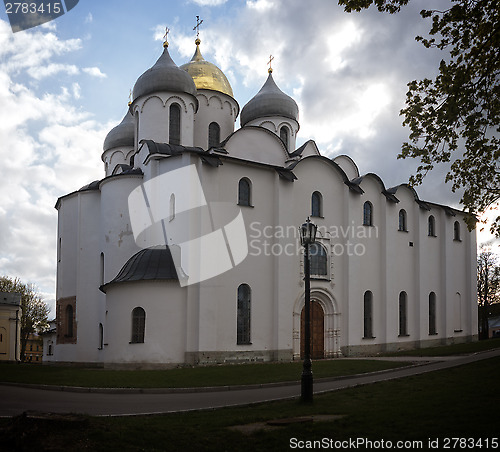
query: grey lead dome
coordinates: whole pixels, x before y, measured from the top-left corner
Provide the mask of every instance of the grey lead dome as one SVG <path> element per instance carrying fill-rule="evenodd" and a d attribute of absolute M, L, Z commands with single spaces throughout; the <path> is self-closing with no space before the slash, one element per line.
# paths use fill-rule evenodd
<path fill-rule="evenodd" d="M 113 148 L 120 147 L 134 147 L 134 130 L 135 128 L 134 119 L 130 112 L 127 112 L 121 123 L 112 129 L 107 135 L 104 141 L 103 150 L 106 151 Z"/>
<path fill-rule="evenodd" d="M 240 121 L 242 127 L 257 118 L 273 116 L 281 116 L 298 121 L 298 107 L 296 103 L 292 98 L 281 91 L 274 81 L 271 73 L 269 73 L 268 79 L 260 90 L 243 108 L 241 112 Z"/>
<path fill-rule="evenodd" d="M 197 90 L 194 82 L 191 76 L 186 72 L 178 67 L 171 58 L 168 51 L 168 47 L 165 46 L 162 54 L 155 64 L 138 78 L 133 89 L 133 98 L 134 100 L 142 96 L 156 92 L 163 91 L 178 92 L 187 93 L 196 96 Z"/>

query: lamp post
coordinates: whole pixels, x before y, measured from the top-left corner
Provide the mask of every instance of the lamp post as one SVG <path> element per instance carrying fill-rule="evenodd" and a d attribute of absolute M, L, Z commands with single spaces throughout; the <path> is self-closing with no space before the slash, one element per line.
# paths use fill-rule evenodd
<path fill-rule="evenodd" d="M 309 216 L 306 222 L 300 228 L 300 235 L 301 243 L 304 247 L 304 262 L 305 284 L 305 317 L 304 348 L 304 355 L 303 370 L 301 378 L 301 401 L 309 403 L 313 401 L 313 380 L 311 356 L 311 330 L 310 307 L 310 274 L 309 245 L 314 243 L 316 238 L 317 226 L 311 222 Z"/>

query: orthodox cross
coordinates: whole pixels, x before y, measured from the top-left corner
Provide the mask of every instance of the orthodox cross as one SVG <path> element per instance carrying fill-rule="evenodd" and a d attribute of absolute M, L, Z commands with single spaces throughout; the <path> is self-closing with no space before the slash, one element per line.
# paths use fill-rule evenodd
<path fill-rule="evenodd" d="M 272 68 L 272 62 L 274 59 L 274 58 L 271 54 L 270 57 L 268 64 L 269 66 L 268 72 L 271 73 L 272 73 L 273 69 Z"/>
<path fill-rule="evenodd" d="M 200 21 L 200 16 L 196 16 L 197 20 L 197 25 L 193 28 L 193 32 L 195 29 L 197 32 L 197 40 L 199 37 L 199 30 L 200 26 L 203 22 L 203 20 Z"/>
<path fill-rule="evenodd" d="M 164 41 L 167 41 L 169 32 L 170 32 L 170 30 L 167 26 L 166 29 L 166 31 L 164 36 L 162 37 L 166 40 Z"/>

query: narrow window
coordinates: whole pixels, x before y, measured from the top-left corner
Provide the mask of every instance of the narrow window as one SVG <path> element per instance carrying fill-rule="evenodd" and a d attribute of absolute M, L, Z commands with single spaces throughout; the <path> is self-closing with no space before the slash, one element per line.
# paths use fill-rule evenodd
<path fill-rule="evenodd" d="M 407 295 L 404 291 L 399 294 L 399 336 L 408 336 L 407 325 Z"/>
<path fill-rule="evenodd" d="M 103 348 L 103 327 L 102 323 L 99 323 L 99 350 L 102 350 Z"/>
<path fill-rule="evenodd" d="M 407 231 L 407 215 L 405 210 L 403 209 L 402 208 L 399 212 L 399 225 L 398 230 L 401 231 Z"/>
<path fill-rule="evenodd" d="M 372 202 L 367 201 L 364 203 L 363 210 L 363 225 L 368 226 L 372 226 L 373 224 L 373 207 L 371 203 Z"/>
<path fill-rule="evenodd" d="M 243 178 L 239 180 L 238 191 L 238 205 L 247 206 L 251 206 L 251 186 L 250 182 L 247 178 Z"/>
<path fill-rule="evenodd" d="M 320 243 L 314 243 L 309 246 L 310 266 L 310 274 L 313 276 L 325 277 L 328 276 L 328 260 L 327 253 L 325 249 Z"/>
<path fill-rule="evenodd" d="M 73 337 L 73 324 L 74 318 L 73 320 L 74 314 L 73 308 L 71 305 L 67 305 L 66 310 L 66 319 L 65 317 L 66 323 L 66 336 L 71 337 Z"/>
<path fill-rule="evenodd" d="M 462 305 L 461 294 L 457 291 L 455 295 L 454 317 L 454 331 L 457 332 L 461 332 L 462 330 Z"/>
<path fill-rule="evenodd" d="M 454 240 L 457 241 L 461 241 L 460 232 L 460 223 L 457 221 L 455 221 L 454 224 Z"/>
<path fill-rule="evenodd" d="M 289 131 L 288 127 L 284 126 L 283 125 L 280 129 L 280 137 L 283 142 L 285 145 L 286 150 L 289 151 Z"/>
<path fill-rule="evenodd" d="M 101 286 L 104 285 L 104 271 L 105 265 L 104 254 L 105 253 L 101 252 L 100 257 L 100 284 Z"/>
<path fill-rule="evenodd" d="M 373 338 L 373 296 L 371 291 L 367 291 L 364 295 L 363 310 L 363 315 L 364 319 L 363 322 L 364 326 L 363 331 L 363 338 Z"/>
<path fill-rule="evenodd" d="M 247 284 L 243 284 L 238 287 L 237 298 L 237 345 L 246 345 L 251 344 L 250 326 L 251 314 L 251 292 L 250 288 Z"/>
<path fill-rule="evenodd" d="M 429 335 L 433 335 L 437 334 L 436 325 L 436 295 L 433 291 L 429 295 Z"/>
<path fill-rule="evenodd" d="M 58 243 L 58 262 L 61 262 L 61 258 L 62 244 L 62 239 L 60 236 Z"/>
<path fill-rule="evenodd" d="M 311 202 L 311 216 L 316 217 L 322 217 L 322 196 L 320 192 L 316 191 L 312 193 Z"/>
<path fill-rule="evenodd" d="M 175 103 L 170 106 L 169 115 L 170 113 L 169 120 L 169 143 L 175 145 L 180 145 L 181 120 L 181 113 L 180 106 Z"/>
<path fill-rule="evenodd" d="M 428 219 L 428 236 L 434 237 L 436 236 L 435 229 L 435 217 L 432 215 L 430 215 Z"/>
<path fill-rule="evenodd" d="M 52 356 L 53 354 L 52 348 L 52 344 L 49 344 L 48 347 L 48 351 L 47 355 Z"/>
<path fill-rule="evenodd" d="M 135 307 L 132 312 L 132 332 L 131 343 L 144 343 L 145 329 L 145 322 L 146 314 L 143 308 L 139 307 Z"/>
<path fill-rule="evenodd" d="M 170 216 L 169 221 L 173 221 L 175 217 L 175 195 L 173 192 L 170 197 L 170 203 L 169 210 Z"/>
<path fill-rule="evenodd" d="M 210 148 L 219 146 L 220 142 L 220 127 L 218 123 L 214 122 L 213 122 L 209 124 L 208 139 L 208 146 L 209 150 Z"/>

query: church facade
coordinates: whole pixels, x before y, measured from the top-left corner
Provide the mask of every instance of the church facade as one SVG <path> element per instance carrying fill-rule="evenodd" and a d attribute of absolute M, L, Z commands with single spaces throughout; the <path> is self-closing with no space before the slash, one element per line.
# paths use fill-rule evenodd
<path fill-rule="evenodd" d="M 137 80 L 126 117 L 105 137 L 103 157 L 105 177 L 58 199 L 57 332 L 52 361 L 90 363 L 108 366 L 160 367 L 176 365 L 300 359 L 303 347 L 304 259 L 297 228 L 309 217 L 318 227 L 317 241 L 311 248 L 312 352 L 315 359 L 369 354 L 476 340 L 477 335 L 476 234 L 467 230 L 462 211 L 419 199 L 415 190 L 404 184 L 388 189 L 376 174 L 360 175 L 356 164 L 345 154 L 332 158 L 323 157 L 313 140 L 296 147 L 299 124 L 297 103 L 278 88 L 270 71 L 263 88 L 240 110 L 229 83 L 221 70 L 203 58 L 198 39 L 193 59 L 179 68 L 170 57 L 167 42 L 158 61 Z M 242 127 L 234 130 L 238 116 Z"/>

